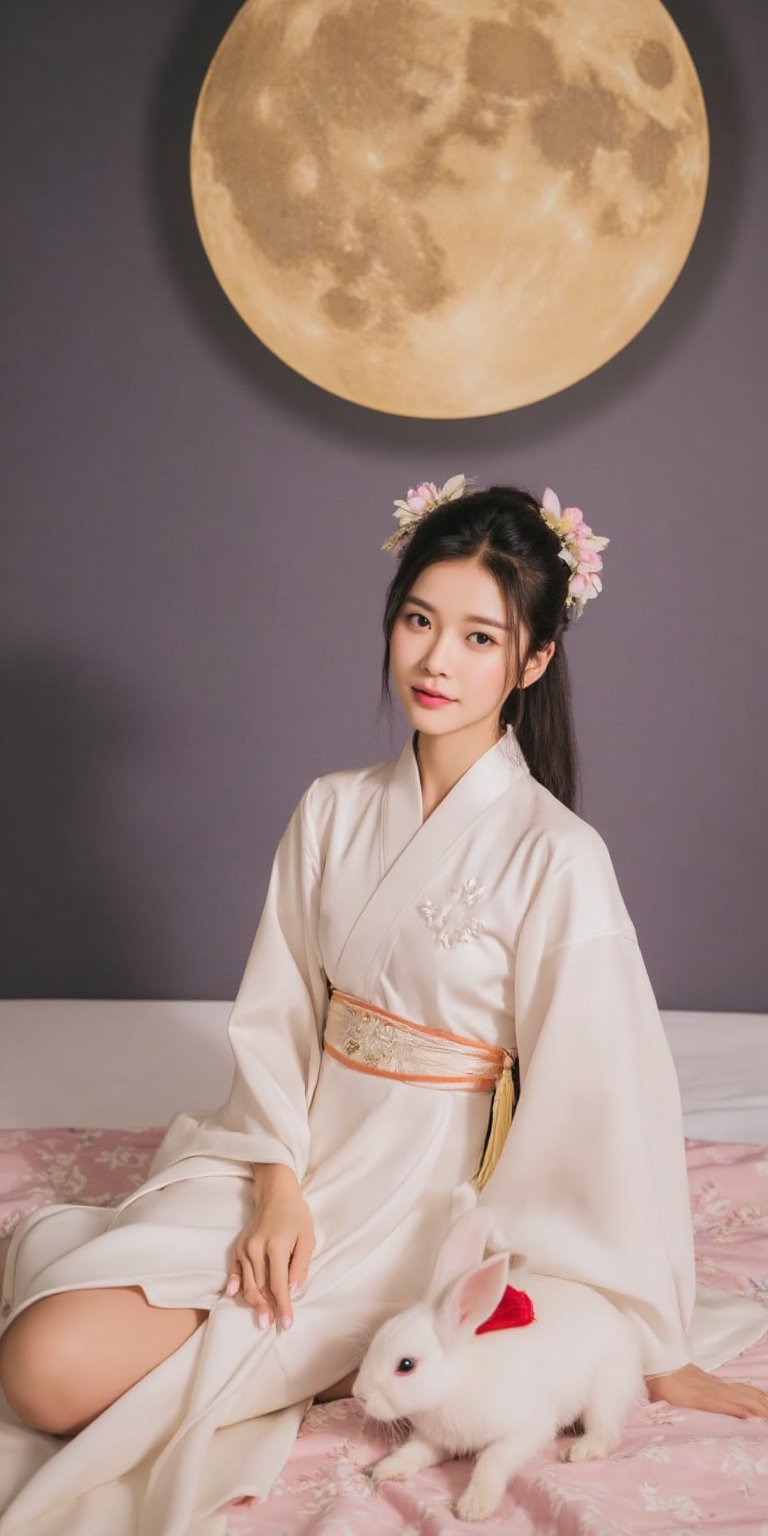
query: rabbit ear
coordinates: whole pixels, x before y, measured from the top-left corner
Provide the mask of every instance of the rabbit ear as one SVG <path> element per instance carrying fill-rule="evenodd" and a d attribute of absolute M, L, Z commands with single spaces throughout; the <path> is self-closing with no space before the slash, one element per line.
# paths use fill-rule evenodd
<path fill-rule="evenodd" d="M 507 1256 L 500 1254 L 491 1257 L 478 1266 L 461 1275 L 450 1284 L 435 1308 L 435 1330 L 444 1347 L 450 1350 L 466 1338 L 492 1314 L 504 1294 L 507 1282 Z"/>
<path fill-rule="evenodd" d="M 480 1261 L 483 1256 L 486 1238 L 494 1215 L 488 1208 L 475 1207 L 463 1210 L 451 1223 L 438 1251 L 426 1294 L 427 1298 L 433 1299 L 440 1295 L 450 1281 Z"/>

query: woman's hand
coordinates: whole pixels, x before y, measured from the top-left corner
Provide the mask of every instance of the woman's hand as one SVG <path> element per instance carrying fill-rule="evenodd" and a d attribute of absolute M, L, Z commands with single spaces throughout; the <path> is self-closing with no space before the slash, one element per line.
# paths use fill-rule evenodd
<path fill-rule="evenodd" d="M 697 1367 L 691 1363 L 672 1372 L 644 1378 L 651 1401 L 664 1400 L 677 1407 L 692 1407 L 706 1411 L 722 1413 L 741 1418 L 756 1416 L 768 1419 L 768 1394 L 746 1383 L 721 1379 Z"/>
<path fill-rule="evenodd" d="M 257 1309 L 259 1328 L 266 1329 L 279 1315 L 283 1331 L 291 1326 L 293 1320 L 291 1298 L 306 1280 L 309 1261 L 315 1245 L 315 1232 L 310 1208 L 302 1196 L 294 1175 L 284 1170 L 276 1178 L 269 1178 L 260 1186 L 254 1216 L 238 1236 L 225 1294 L 229 1296 L 240 1294 L 247 1303 Z"/>

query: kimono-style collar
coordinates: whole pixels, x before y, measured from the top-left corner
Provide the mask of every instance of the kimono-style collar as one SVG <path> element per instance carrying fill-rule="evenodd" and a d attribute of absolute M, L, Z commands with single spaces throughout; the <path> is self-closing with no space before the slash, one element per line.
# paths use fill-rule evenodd
<path fill-rule="evenodd" d="M 424 822 L 419 767 L 414 753 L 415 733 L 411 733 L 398 759 L 391 764 L 384 790 L 381 817 L 381 862 L 377 881 L 342 945 L 335 964 L 334 986 L 376 1003 L 383 961 L 406 904 L 425 886 L 453 845 L 463 838 L 505 791 L 531 773 L 510 725 L 503 736 L 473 763 Z"/>
<path fill-rule="evenodd" d="M 420 832 L 420 839 L 436 846 L 452 831 L 456 833 L 472 821 L 515 781 L 530 772 L 512 725 L 508 724 L 504 735 L 473 763 L 424 822 L 420 775 L 415 751 L 417 731 L 410 733 L 397 760 L 393 763 L 391 777 L 386 794 L 382 834 L 384 868 L 388 869 L 412 838 Z"/>

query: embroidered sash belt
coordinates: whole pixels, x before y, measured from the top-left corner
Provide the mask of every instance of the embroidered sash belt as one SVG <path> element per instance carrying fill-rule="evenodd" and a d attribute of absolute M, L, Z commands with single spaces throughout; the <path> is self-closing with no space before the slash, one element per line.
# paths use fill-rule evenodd
<path fill-rule="evenodd" d="M 322 1047 L 335 1059 L 354 1070 L 433 1088 L 493 1093 L 488 1129 L 480 1163 L 472 1182 L 480 1191 L 497 1164 L 513 1116 L 519 1090 L 518 1055 L 493 1045 L 415 1023 L 331 987 Z"/>

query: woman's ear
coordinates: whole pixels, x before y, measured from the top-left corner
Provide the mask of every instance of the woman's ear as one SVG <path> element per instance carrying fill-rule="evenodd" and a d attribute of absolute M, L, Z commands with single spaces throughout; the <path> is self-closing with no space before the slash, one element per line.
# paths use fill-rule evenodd
<path fill-rule="evenodd" d="M 556 649 L 556 642 L 553 640 L 540 650 L 534 653 L 530 658 L 524 670 L 521 687 L 526 687 L 536 681 L 545 671 Z"/>

